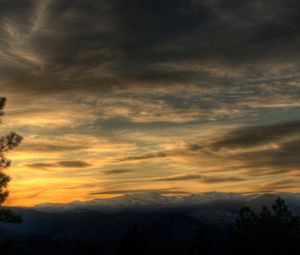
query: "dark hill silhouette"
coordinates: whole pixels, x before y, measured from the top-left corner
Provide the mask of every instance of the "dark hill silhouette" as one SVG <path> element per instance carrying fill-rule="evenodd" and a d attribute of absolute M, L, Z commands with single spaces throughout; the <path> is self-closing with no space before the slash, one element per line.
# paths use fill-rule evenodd
<path fill-rule="evenodd" d="M 120 207 L 116 210 L 94 210 L 87 206 L 85 209 L 66 209 L 47 212 L 31 208 L 10 208 L 23 215 L 25 222 L 20 225 L 0 224 L 0 233 L 11 241 L 13 248 L 10 255 L 29 254 L 63 254 L 67 255 L 90 249 L 89 254 L 115 255 L 123 245 L 122 240 L 129 235 L 136 224 L 139 232 L 144 236 L 146 245 L 146 254 L 185 254 L 192 251 L 194 255 L 199 247 L 195 241 L 195 237 L 200 230 L 201 235 L 200 246 L 212 244 L 214 254 L 219 254 L 221 241 L 226 239 L 229 226 L 234 223 L 240 209 L 244 206 L 249 205 L 248 197 L 247 201 L 233 200 L 219 200 L 202 204 L 184 204 L 180 206 L 168 205 L 158 207 L 149 205 L 125 207 Z M 275 204 L 272 196 L 264 196 L 260 198 L 253 197 L 253 204 L 257 206 L 264 202 Z M 292 205 L 297 208 L 297 201 Z"/>

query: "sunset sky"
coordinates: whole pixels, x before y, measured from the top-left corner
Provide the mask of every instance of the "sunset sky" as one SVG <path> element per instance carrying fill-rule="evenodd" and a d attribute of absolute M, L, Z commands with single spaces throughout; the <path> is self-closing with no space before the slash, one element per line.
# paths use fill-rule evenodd
<path fill-rule="evenodd" d="M 1 133 L 15 131 L 24 137 L 23 145 L 7 155 L 14 162 L 7 172 L 14 178 L 9 186 L 10 194 L 7 204 L 29 206 L 45 202 L 66 202 L 114 196 L 133 192 L 156 191 L 166 195 L 179 195 L 211 191 L 252 193 L 277 192 L 300 192 L 300 12 L 300 1 L 295 0 L 54 0 L 0 0 L 0 96 L 7 96 L 6 115 L 2 118 Z"/>

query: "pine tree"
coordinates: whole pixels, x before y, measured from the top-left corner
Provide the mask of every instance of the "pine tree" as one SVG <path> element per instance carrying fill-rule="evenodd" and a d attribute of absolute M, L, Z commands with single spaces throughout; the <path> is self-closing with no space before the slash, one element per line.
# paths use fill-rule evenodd
<path fill-rule="evenodd" d="M 232 255 L 237 254 L 241 254 L 250 255 L 254 254 L 258 255 L 267 254 L 300 254 L 300 217 L 293 214 L 288 208 L 283 199 L 278 198 L 273 206 L 271 212 L 267 207 L 263 207 L 259 214 L 247 207 L 241 209 L 235 223 L 230 230 L 230 235 L 223 253 Z"/>
<path fill-rule="evenodd" d="M 22 222 L 22 217 L 19 215 L 7 209 L 1 208 L 1 206 L 6 200 L 9 194 L 7 187 L 8 183 L 11 181 L 11 177 L 4 172 L 11 164 L 10 160 L 6 158 L 6 153 L 11 150 L 15 148 L 20 144 L 23 139 L 22 137 L 14 132 L 10 132 L 9 134 L 1 135 L 0 138 L 0 222 L 18 223 Z M 0 116 L 3 116 L 4 112 L 3 111 L 6 102 L 6 98 L 0 96 Z"/>

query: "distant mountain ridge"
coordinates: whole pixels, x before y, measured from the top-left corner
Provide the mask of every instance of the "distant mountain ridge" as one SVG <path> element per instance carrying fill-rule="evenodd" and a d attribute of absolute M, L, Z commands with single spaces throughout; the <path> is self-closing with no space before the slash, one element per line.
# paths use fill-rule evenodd
<path fill-rule="evenodd" d="M 72 209 L 82 207 L 98 206 L 111 207 L 122 206 L 120 207 L 143 206 L 170 206 L 183 205 L 204 204 L 219 200 L 239 200 L 244 198 L 241 194 L 237 193 L 230 193 L 210 192 L 197 194 L 193 194 L 185 196 L 164 196 L 157 192 L 143 192 L 137 193 L 128 194 L 112 198 L 106 199 L 95 199 L 87 201 L 74 201 L 70 203 L 65 204 L 61 203 L 45 203 L 39 204 L 34 207 L 36 209 L 51 208 Z"/>
<path fill-rule="evenodd" d="M 92 209 L 100 210 L 121 208 L 120 209 L 135 207 L 179 207 L 197 205 L 204 205 L 216 202 L 239 201 L 244 204 L 253 204 L 255 208 L 258 205 L 270 205 L 275 201 L 277 197 L 281 197 L 289 202 L 300 206 L 300 193 L 289 193 L 267 194 L 249 194 L 245 195 L 238 193 L 209 192 L 196 194 L 192 194 L 184 196 L 165 196 L 157 192 L 145 192 L 141 193 L 129 194 L 107 199 L 95 199 L 88 201 L 75 201 L 66 204 L 58 203 L 47 203 L 39 204 L 34 207 L 35 210 L 47 211 L 81 209 Z"/>

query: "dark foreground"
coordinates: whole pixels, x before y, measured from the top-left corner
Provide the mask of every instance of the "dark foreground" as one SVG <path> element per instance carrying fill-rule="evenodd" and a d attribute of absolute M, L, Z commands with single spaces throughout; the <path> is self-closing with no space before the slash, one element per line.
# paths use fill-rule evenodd
<path fill-rule="evenodd" d="M 184 255 L 203 254 L 241 254 L 241 250 L 245 254 L 265 254 L 272 245 L 268 240 L 260 240 L 271 238 L 279 244 L 274 253 L 289 254 L 296 251 L 297 247 L 291 247 L 295 242 L 300 244 L 300 240 L 293 240 L 296 229 L 280 229 L 280 233 L 293 233 L 285 236 L 273 236 L 269 238 L 270 234 L 277 232 L 278 226 L 274 227 L 272 218 L 268 216 L 268 211 L 258 210 L 265 205 L 270 208 L 277 198 L 269 195 L 258 197 L 248 202 L 242 199 L 234 199 L 218 200 L 200 204 L 189 204 L 161 206 L 150 204 L 139 206 L 134 205 L 110 209 L 93 206 L 81 206 L 69 208 L 56 208 L 38 207 L 33 209 L 13 208 L 24 216 L 24 223 L 15 225 L 2 223 L 0 227 L 1 239 L 1 254 L 19 255 L 24 254 L 53 254 L 57 255 L 62 254 L 96 254 L 100 255 L 127 254 L 151 254 L 173 255 L 180 254 Z M 293 216 L 300 213 L 300 204 L 298 200 L 286 201 Z M 246 206 L 252 207 L 253 211 L 246 211 L 239 216 L 240 209 Z M 282 253 L 281 249 L 285 250 L 287 244 L 290 248 L 289 253 Z M 260 218 L 256 219 L 251 213 L 256 211 Z M 229 229 L 233 224 L 237 229 Z M 254 220 L 258 227 L 253 227 Z M 297 222 L 290 223 L 295 226 Z M 287 228 L 285 224 L 282 228 Z M 260 247 L 265 245 L 270 247 Z M 240 221 L 236 222 L 237 217 Z"/>

